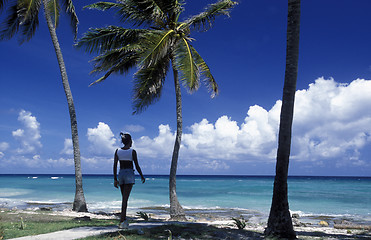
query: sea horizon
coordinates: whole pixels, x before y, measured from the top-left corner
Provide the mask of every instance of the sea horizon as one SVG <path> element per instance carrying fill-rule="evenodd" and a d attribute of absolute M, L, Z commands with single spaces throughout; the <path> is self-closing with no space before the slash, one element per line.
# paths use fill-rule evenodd
<path fill-rule="evenodd" d="M 239 174 L 233 175 L 235 174 L 178 174 L 175 176 L 180 177 L 213 177 L 211 176 L 220 177 L 271 177 L 275 178 L 275 175 L 267 175 L 261 174 L 263 175 L 255 174 L 257 175 L 251 174 L 243 175 Z M 345 175 L 288 175 L 288 178 L 314 177 L 317 178 L 367 178 L 371 179 L 371 176 L 367 176 Z M 75 176 L 75 174 L 73 173 L 0 173 L 0 175 L 9 176 L 15 175 L 14 176 L 38 175 L 47 176 L 56 175 L 71 176 Z M 105 173 L 83 173 L 82 176 L 113 176 L 113 174 Z M 144 174 L 145 177 L 159 176 L 160 177 L 168 177 L 171 175 L 167 174 Z M 140 176 L 137 174 L 135 174 L 135 176 Z"/>
<path fill-rule="evenodd" d="M 274 176 L 262 175 L 177 175 L 177 191 L 178 199 L 186 211 L 193 213 L 203 213 L 227 216 L 244 216 L 248 218 L 254 217 L 260 221 L 265 221 L 268 216 L 272 200 Z M 371 189 L 371 177 L 361 176 L 289 176 L 288 180 L 290 212 L 296 213 L 310 221 L 324 216 L 334 219 L 346 219 L 354 222 L 371 224 L 371 197 L 369 189 Z M 71 208 L 75 191 L 74 174 L 42 174 L 0 174 L 0 207 L 24 209 L 35 209 L 45 206 L 51 206 L 57 210 L 65 210 Z M 129 200 L 129 213 L 135 214 L 138 210 L 156 214 L 167 214 L 169 206 L 168 187 L 168 175 L 145 175 L 146 183 L 142 184 L 138 175 L 136 178 L 136 182 Z M 83 188 L 89 211 L 94 212 L 104 212 L 111 213 L 120 211 L 121 201 L 120 191 L 114 188 L 112 174 L 83 174 Z"/>

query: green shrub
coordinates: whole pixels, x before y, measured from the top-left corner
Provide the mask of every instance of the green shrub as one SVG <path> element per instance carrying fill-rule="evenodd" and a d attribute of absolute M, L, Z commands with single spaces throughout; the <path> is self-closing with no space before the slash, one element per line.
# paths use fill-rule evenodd
<path fill-rule="evenodd" d="M 146 221 L 150 220 L 149 219 L 149 217 L 147 213 L 143 212 L 137 212 L 137 214 L 138 216 Z"/>
<path fill-rule="evenodd" d="M 20 229 L 23 230 L 24 230 L 26 226 L 22 217 L 20 219 Z"/>
<path fill-rule="evenodd" d="M 2 240 L 4 237 L 4 228 L 2 224 L 2 220 L 0 215 L 0 240 Z"/>
<path fill-rule="evenodd" d="M 233 222 L 234 220 L 234 225 L 239 229 L 244 229 L 246 226 L 246 222 L 244 218 L 239 219 L 237 218 L 232 218 Z"/>

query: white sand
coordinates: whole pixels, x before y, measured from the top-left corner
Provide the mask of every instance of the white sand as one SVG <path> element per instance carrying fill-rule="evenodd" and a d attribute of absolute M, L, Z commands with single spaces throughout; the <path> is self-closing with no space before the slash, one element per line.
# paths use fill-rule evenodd
<path fill-rule="evenodd" d="M 363 230 L 356 230 L 336 229 L 332 227 L 322 227 L 316 225 L 312 226 L 293 227 L 301 240 L 303 236 L 308 236 L 303 239 L 359 239 L 354 235 L 363 233 L 362 239 L 371 239 L 371 232 Z M 114 226 L 108 227 L 83 227 L 35 236 L 16 238 L 16 240 L 34 240 L 57 239 L 65 240 L 70 239 L 76 239 L 105 233 L 118 231 L 118 228 Z M 118 217 L 113 214 L 80 213 L 69 210 L 62 211 L 57 211 L 45 212 L 46 214 L 73 217 L 88 217 L 94 219 L 118 219 Z M 154 227 L 161 225 L 174 223 L 166 220 L 169 219 L 169 215 L 156 215 L 150 214 L 150 219 L 153 221 L 145 222 L 140 221 L 130 224 L 130 229 L 138 229 L 139 232 L 141 228 Z M 190 217 L 186 223 L 200 223 L 212 225 L 221 228 L 237 229 L 236 227 L 231 219 L 220 219 L 220 218 L 211 220 L 203 219 L 198 219 L 194 217 Z M 244 230 L 263 233 L 266 226 L 262 223 L 248 223 Z M 28 210 L 17 210 L 18 213 L 22 212 L 23 213 L 33 214 L 35 212 Z M 132 214 L 127 216 L 135 221 L 139 220 L 138 216 Z M 341 236 L 341 238 L 337 238 L 337 236 Z"/>

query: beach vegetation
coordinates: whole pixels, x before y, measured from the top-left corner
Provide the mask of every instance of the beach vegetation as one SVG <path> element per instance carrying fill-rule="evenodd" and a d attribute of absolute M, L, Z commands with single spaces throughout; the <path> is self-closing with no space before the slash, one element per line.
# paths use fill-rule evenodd
<path fill-rule="evenodd" d="M 63 230 L 79 227 L 90 226 L 111 226 L 116 224 L 115 220 L 109 219 L 92 219 L 89 221 L 81 221 L 80 219 L 76 218 L 61 216 L 54 216 L 40 212 L 35 211 L 30 214 L 28 213 L 19 213 L 12 211 L 2 211 L 0 214 L 1 225 L 0 228 L 0 235 L 5 239 L 15 238 L 19 237 L 36 235 L 41 234 Z"/>
<path fill-rule="evenodd" d="M 239 229 L 243 229 L 245 228 L 247 224 L 244 218 L 239 219 L 237 218 L 232 218 L 234 226 L 235 226 Z"/>
<path fill-rule="evenodd" d="M 0 40 L 5 40 L 13 38 L 19 32 L 19 39 L 21 44 L 26 41 L 29 41 L 34 35 L 39 24 L 39 13 L 44 9 L 44 15 L 49 31 L 56 55 L 60 70 L 61 78 L 67 101 L 70 117 L 71 130 L 73 146 L 74 159 L 75 167 L 76 189 L 73 207 L 73 211 L 83 212 L 87 212 L 87 207 L 82 186 L 82 178 L 80 152 L 78 136 L 77 119 L 72 94 L 69 83 L 64 60 L 56 32 L 61 14 L 61 6 L 70 19 L 71 26 L 75 39 L 77 34 L 77 30 L 78 20 L 72 0 L 60 0 L 56 1 L 46 0 L 24 0 L 8 1 L 0 0 L 0 11 L 7 6 L 7 16 L 4 22 L 0 27 Z"/>
<path fill-rule="evenodd" d="M 137 212 L 137 215 L 145 221 L 148 221 L 149 219 L 149 215 L 147 213 L 140 211 L 141 212 Z"/>
<path fill-rule="evenodd" d="M 287 34 L 286 59 L 286 64 L 284 84 L 279 129 L 279 136 L 276 163 L 276 173 L 274 183 L 272 202 L 268 222 L 265 231 L 265 236 L 277 236 L 281 238 L 296 239 L 296 233 L 293 228 L 292 219 L 289 211 L 288 196 L 288 189 L 287 182 L 291 141 L 292 126 L 296 87 L 298 68 L 299 44 L 300 20 L 300 0 L 288 0 Z"/>
<path fill-rule="evenodd" d="M 115 2 L 99 2 L 86 6 L 85 8 L 104 11 L 109 10 L 114 10 L 124 23 L 132 24 L 136 29 L 113 26 L 91 29 L 78 41 L 77 47 L 90 53 L 94 52 L 100 54 L 93 59 L 94 65 L 93 73 L 104 73 L 104 75 L 91 84 L 95 84 L 104 81 L 113 73 L 124 74 L 134 67 L 138 69 L 134 76 L 134 87 L 133 102 L 134 114 L 140 113 L 160 98 L 166 77 L 172 68 L 175 91 L 177 128 L 171 163 L 169 181 L 170 217 L 174 220 L 185 220 L 185 213 L 178 200 L 176 189 L 176 176 L 182 132 L 182 109 L 181 84 L 190 92 L 196 91 L 202 82 L 208 87 L 212 97 L 218 93 L 218 86 L 208 66 L 204 60 L 192 45 L 191 31 L 196 30 L 206 31 L 211 28 L 216 17 L 222 15 L 229 16 L 230 9 L 238 3 L 230 0 L 221 0 L 206 7 L 204 11 L 183 21 L 179 20 L 181 14 L 184 10 L 185 1 L 176 1 L 164 0 L 154 1 L 146 0 L 140 1 L 120 0 Z"/>
<path fill-rule="evenodd" d="M 2 240 L 4 237 L 4 229 L 2 217 L 0 215 L 0 240 Z"/>
<path fill-rule="evenodd" d="M 20 221 L 20 229 L 23 230 L 24 230 L 26 226 L 25 225 L 23 218 L 21 216 Z"/>
<path fill-rule="evenodd" d="M 109 220 L 102 220 L 94 219 L 91 221 L 78 221 L 71 219 L 72 220 L 52 221 L 35 221 L 31 220 L 26 222 L 26 227 L 21 231 L 18 223 L 14 222 L 7 222 L 3 223 L 4 229 L 4 238 L 7 239 L 20 237 L 25 236 L 29 236 L 42 234 L 52 232 L 69 229 L 78 227 L 93 226 L 111 226 L 115 223 Z"/>
<path fill-rule="evenodd" d="M 169 234 L 167 239 L 169 240 L 173 240 L 173 239 L 172 235 L 173 237 L 171 230 L 167 229 L 165 231 L 169 233 L 167 234 Z"/>

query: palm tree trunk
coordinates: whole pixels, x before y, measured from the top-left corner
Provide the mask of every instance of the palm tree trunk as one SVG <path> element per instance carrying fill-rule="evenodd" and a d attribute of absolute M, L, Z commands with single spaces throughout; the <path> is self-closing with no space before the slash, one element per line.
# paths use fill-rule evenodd
<path fill-rule="evenodd" d="M 174 81 L 176 96 L 176 104 L 177 126 L 177 130 L 175 142 L 173 152 L 169 180 L 169 187 L 170 209 L 170 218 L 173 220 L 185 220 L 185 214 L 183 209 L 178 200 L 176 190 L 176 176 L 178 159 L 182 133 L 182 110 L 181 95 L 181 91 L 179 82 L 178 77 L 178 73 L 172 60 L 172 65 L 174 77 Z"/>
<path fill-rule="evenodd" d="M 276 167 L 276 174 L 274 184 L 272 203 L 269 217 L 267 227 L 265 231 L 265 236 L 276 236 L 281 238 L 296 239 L 296 234 L 293 228 L 292 221 L 289 210 L 287 182 L 291 141 L 291 137 L 293 116 L 294 106 L 296 87 L 298 67 L 299 45 L 300 19 L 300 0 L 288 0 L 288 13 L 287 36 L 286 63 L 285 78 L 280 120 L 279 137 Z"/>
<path fill-rule="evenodd" d="M 76 189 L 74 201 L 73 206 L 73 211 L 82 212 L 88 212 L 87 207 L 83 191 L 82 182 L 81 162 L 80 157 L 80 152 L 78 136 L 77 122 L 75 109 L 71 90 L 69 85 L 68 78 L 62 54 L 54 26 L 51 19 L 50 14 L 47 10 L 47 1 L 43 0 L 44 10 L 45 16 L 54 47 L 57 57 L 58 62 L 60 69 L 62 80 L 62 82 L 67 99 L 70 117 L 73 146 L 74 157 L 75 169 L 75 173 Z"/>

